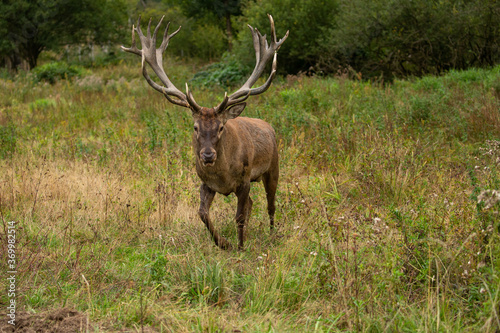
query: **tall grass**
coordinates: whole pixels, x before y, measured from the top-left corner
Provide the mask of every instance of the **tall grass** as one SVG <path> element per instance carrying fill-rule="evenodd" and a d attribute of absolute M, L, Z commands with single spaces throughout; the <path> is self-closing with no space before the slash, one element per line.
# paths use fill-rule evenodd
<path fill-rule="evenodd" d="M 82 77 L 48 83 L 36 82 L 28 76 L 0 80 L 0 203 L 2 222 L 17 220 L 20 306 L 30 312 L 69 306 L 86 313 L 104 330 L 147 327 L 162 332 L 199 332 L 472 331 L 496 332 L 500 328 L 498 203 L 485 200 L 499 189 L 500 131 L 500 67 L 395 82 L 389 86 L 340 77 L 333 78 L 289 77 L 277 80 L 266 94 L 252 99 L 244 115 L 268 120 L 277 131 L 281 171 L 277 199 L 278 235 L 270 235 L 263 186 L 254 183 L 251 193 L 255 205 L 246 232 L 246 249 L 242 252 L 218 250 L 197 215 L 199 180 L 196 175 L 190 146 L 192 122 L 189 112 L 170 104 L 144 83 L 137 65 L 122 64 L 97 70 Z M 210 212 L 219 229 L 235 244 L 237 231 L 234 221 L 236 198 L 217 196 Z M 221 87 L 192 87 L 200 104 L 216 105 L 224 94 Z M 195 68 L 172 60 L 170 77 L 179 85 L 192 78 Z M 2 251 L 2 265 L 7 262 L 6 251 Z M 7 296 L 1 293 L 1 304 L 6 304 Z"/>

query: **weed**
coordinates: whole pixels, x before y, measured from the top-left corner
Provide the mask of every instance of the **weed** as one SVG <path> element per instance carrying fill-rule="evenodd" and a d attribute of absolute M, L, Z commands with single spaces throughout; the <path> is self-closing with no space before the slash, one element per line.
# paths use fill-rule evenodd
<path fill-rule="evenodd" d="M 35 81 L 46 81 L 53 84 L 58 80 L 63 79 L 70 79 L 76 76 L 81 76 L 83 73 L 83 69 L 79 67 L 70 65 L 64 62 L 53 62 L 47 64 L 41 65 L 37 67 L 33 70 Z"/>

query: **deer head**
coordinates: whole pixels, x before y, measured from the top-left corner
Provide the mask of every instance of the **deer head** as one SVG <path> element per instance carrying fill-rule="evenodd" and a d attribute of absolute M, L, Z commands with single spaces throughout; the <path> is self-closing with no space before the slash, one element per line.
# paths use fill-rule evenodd
<path fill-rule="evenodd" d="M 260 32 L 249 25 L 252 35 L 256 58 L 256 65 L 251 75 L 241 88 L 229 96 L 226 93 L 221 103 L 212 109 L 199 106 L 186 83 L 186 94 L 182 92 L 172 84 L 164 70 L 162 60 L 162 55 L 169 43 L 170 39 L 178 33 L 181 27 L 171 34 L 167 34 L 170 23 L 167 24 L 160 47 L 156 48 L 157 35 L 164 17 L 162 17 L 151 36 L 151 19 L 149 22 L 146 36 L 141 30 L 139 17 L 137 24 L 132 30 L 132 46 L 129 48 L 121 47 L 125 51 L 141 56 L 142 60 L 142 72 L 147 81 L 153 88 L 162 93 L 171 103 L 191 109 L 194 120 L 193 135 L 197 141 L 195 149 L 198 157 L 203 165 L 212 166 L 217 157 L 217 145 L 224 131 L 224 126 L 226 122 L 239 116 L 247 105 L 243 103 L 249 96 L 261 94 L 267 90 L 275 76 L 277 64 L 277 51 L 288 36 L 288 30 L 283 38 L 277 41 L 273 18 L 268 14 L 271 26 L 271 42 L 268 46 L 267 39 Z M 256 88 L 252 88 L 265 69 L 266 64 L 273 57 L 271 74 L 263 85 Z M 149 64 L 164 86 L 159 85 L 149 77 L 145 63 Z M 135 31 L 139 36 L 143 50 L 137 49 L 135 41 Z"/>

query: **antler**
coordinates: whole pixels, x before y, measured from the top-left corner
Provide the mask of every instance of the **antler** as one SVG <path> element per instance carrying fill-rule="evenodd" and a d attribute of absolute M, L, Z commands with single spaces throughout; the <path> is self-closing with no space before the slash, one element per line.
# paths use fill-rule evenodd
<path fill-rule="evenodd" d="M 171 103 L 185 107 L 191 107 L 194 111 L 199 111 L 200 107 L 194 100 L 187 88 L 187 96 L 172 84 L 164 70 L 162 60 L 162 54 L 166 49 L 171 38 L 178 33 L 181 27 L 171 34 L 167 34 L 171 22 L 167 23 L 162 42 L 158 50 L 156 47 L 156 40 L 158 31 L 165 16 L 162 17 L 151 36 L 151 23 L 152 19 L 150 19 L 147 30 L 147 35 L 145 36 L 142 31 L 140 25 L 140 15 L 136 27 L 132 26 L 132 44 L 130 48 L 120 47 L 125 51 L 141 56 L 142 60 L 142 72 L 149 85 L 158 91 L 164 94 Z M 145 62 L 147 62 L 161 81 L 166 86 L 161 86 L 152 80 L 147 72 Z M 136 46 L 135 37 L 135 30 L 139 36 L 142 48 L 140 51 Z"/>
<path fill-rule="evenodd" d="M 271 41 L 269 46 L 267 42 L 267 36 L 260 33 L 257 28 L 254 28 L 249 25 L 248 26 L 251 30 L 256 57 L 256 65 L 251 75 L 241 88 L 229 96 L 226 93 L 223 101 L 216 108 L 217 112 L 221 112 L 232 105 L 240 103 L 247 99 L 251 95 L 257 95 L 266 91 L 269 87 L 276 74 L 277 62 L 277 52 L 281 46 L 281 44 L 288 38 L 289 31 L 287 31 L 284 37 L 277 41 L 273 17 L 269 13 L 268 15 L 271 26 Z M 255 88 L 251 88 L 262 74 L 268 61 L 273 56 L 273 60 L 271 73 L 266 82 L 262 86 Z"/>

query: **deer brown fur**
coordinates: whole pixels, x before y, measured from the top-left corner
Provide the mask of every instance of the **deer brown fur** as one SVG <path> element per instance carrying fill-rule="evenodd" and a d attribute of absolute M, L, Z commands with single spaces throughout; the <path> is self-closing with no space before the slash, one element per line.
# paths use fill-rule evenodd
<path fill-rule="evenodd" d="M 260 119 L 239 117 L 246 106 L 244 102 L 249 96 L 262 93 L 268 89 L 275 75 L 277 63 L 276 57 L 277 51 L 287 37 L 289 32 L 278 42 L 276 38 L 273 19 L 269 14 L 271 26 L 271 42 L 268 46 L 266 35 L 262 36 L 258 30 L 251 28 L 257 60 L 254 71 L 244 85 L 230 96 L 226 94 L 222 102 L 214 108 L 199 107 L 186 84 L 186 95 L 177 89 L 171 82 L 163 69 L 162 56 L 170 40 L 180 29 L 169 35 L 167 25 L 161 46 L 156 50 L 156 36 L 163 19 L 159 23 L 151 37 L 150 20 L 146 37 L 140 29 L 140 18 L 132 33 L 132 47 L 123 50 L 142 56 L 142 72 L 149 84 L 155 89 L 163 93 L 170 102 L 191 109 L 194 121 L 193 130 L 193 148 L 196 159 L 196 171 L 201 180 L 199 216 L 208 228 L 216 244 L 223 249 L 231 248 L 230 243 L 216 231 L 210 218 L 209 209 L 216 193 L 228 195 L 234 192 L 238 200 L 236 219 L 238 231 L 239 249 L 243 249 L 244 237 L 244 226 L 250 215 L 253 203 L 249 195 L 251 182 L 263 181 L 266 192 L 271 231 L 274 227 L 275 197 L 279 175 L 279 164 L 275 133 L 271 125 Z M 251 88 L 263 72 L 266 64 L 273 57 L 272 70 L 270 76 L 261 87 Z M 149 64 L 164 86 L 158 84 L 152 80 L 147 73 L 145 62 Z M 142 46 L 142 51 L 136 48 L 134 31 L 138 33 Z"/>

